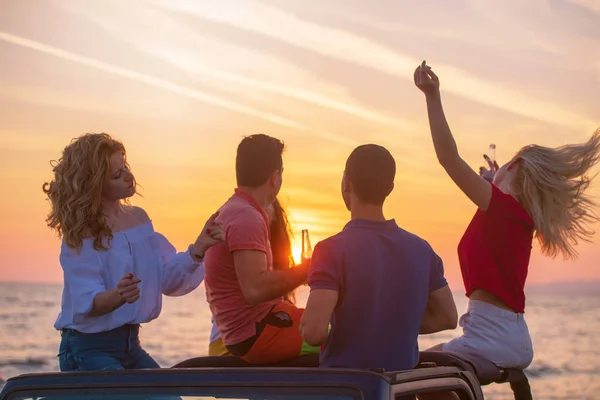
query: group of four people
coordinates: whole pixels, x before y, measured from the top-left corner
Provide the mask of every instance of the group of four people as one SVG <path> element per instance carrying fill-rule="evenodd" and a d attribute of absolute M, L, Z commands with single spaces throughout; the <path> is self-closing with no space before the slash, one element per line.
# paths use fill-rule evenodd
<path fill-rule="evenodd" d="M 317 244 L 311 259 L 294 266 L 287 217 L 277 198 L 283 179 L 283 142 L 262 133 L 244 138 L 236 151 L 236 191 L 208 221 L 188 250 L 178 253 L 165 237 L 154 231 L 151 220 L 142 209 L 128 205 L 126 200 L 136 193 L 136 183 L 127 163 L 124 145 L 107 134 L 87 134 L 71 141 L 54 167 L 54 179 L 44 187 L 52 206 L 47 222 L 63 237 L 60 260 L 64 273 L 63 307 L 54 327 L 62 333 L 59 356 L 61 371 L 159 367 L 141 347 L 138 337 L 139 325 L 159 317 L 162 295 L 179 296 L 191 292 L 204 280 L 213 320 L 209 355 L 234 355 L 254 364 L 271 364 L 305 354 L 320 353 L 320 366 L 330 367 L 412 369 L 418 362 L 418 335 L 456 328 L 458 317 L 452 294 L 446 282 L 442 260 L 425 240 L 405 230 L 383 215 L 382 205 L 394 188 L 396 162 L 387 149 L 372 143 L 355 148 L 346 161 L 340 192 L 352 218 L 340 233 Z M 576 240 L 592 236 L 587 224 L 596 220 L 593 201 L 586 191 L 591 179 L 587 172 L 600 160 L 600 130 L 585 143 L 552 148 L 532 145 L 521 148 L 506 165 L 490 164 L 490 169 L 477 173 L 461 158 L 443 112 L 438 77 L 424 63 L 415 70 L 415 84 L 425 94 L 433 144 L 439 162 L 459 188 L 478 208 L 457 248 L 469 307 L 460 319 L 463 335 L 432 349 L 482 356 L 500 367 L 526 368 L 533 359 L 532 343 L 524 317 L 525 301 L 524 288 L 534 236 L 539 241 L 543 254 L 575 257 Z M 305 310 L 294 305 L 294 290 L 306 282 L 311 289 Z"/>

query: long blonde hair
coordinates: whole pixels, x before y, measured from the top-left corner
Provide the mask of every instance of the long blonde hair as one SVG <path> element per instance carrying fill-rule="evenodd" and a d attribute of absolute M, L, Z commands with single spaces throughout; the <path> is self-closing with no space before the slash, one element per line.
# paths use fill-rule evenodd
<path fill-rule="evenodd" d="M 102 211 L 102 190 L 104 181 L 110 174 L 110 156 L 119 151 L 123 156 L 127 154 L 122 143 L 105 133 L 88 133 L 72 140 L 69 145 L 64 148 L 61 158 L 57 161 L 51 161 L 54 177 L 52 181 L 44 183 L 43 190 L 51 204 L 51 210 L 46 220 L 48 226 L 53 229 L 63 238 L 66 245 L 74 249 L 80 250 L 83 238 L 91 236 L 94 240 L 93 245 L 96 250 L 107 250 L 103 243 L 103 238 L 107 237 L 109 241 L 113 238 L 113 234 Z"/>
<path fill-rule="evenodd" d="M 594 210 L 596 204 L 586 191 L 595 175 L 590 176 L 589 171 L 600 159 L 600 129 L 598 129 L 586 143 L 565 145 L 557 148 L 551 148 L 534 145 L 527 146 L 521 149 L 514 158 L 519 164 L 519 170 L 511 188 L 513 194 L 517 197 L 534 221 L 535 235 L 541 246 L 542 253 L 554 258 L 561 252 L 566 259 L 576 259 L 578 254 L 575 248 L 579 240 L 590 242 L 594 232 L 588 225 L 600 220 Z"/>

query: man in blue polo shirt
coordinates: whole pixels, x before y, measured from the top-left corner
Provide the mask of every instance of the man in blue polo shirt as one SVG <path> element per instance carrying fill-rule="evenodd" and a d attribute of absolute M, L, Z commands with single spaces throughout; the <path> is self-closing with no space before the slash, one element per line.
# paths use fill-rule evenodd
<path fill-rule="evenodd" d="M 393 189 L 396 167 L 394 159 L 387 149 L 377 145 L 370 144 L 357 147 L 348 158 L 342 182 L 342 196 L 352 218 L 340 233 L 317 244 L 313 253 L 308 281 L 311 290 L 300 328 L 305 341 L 312 346 L 324 345 L 320 357 L 320 366 L 350 368 L 383 368 L 388 371 L 412 369 L 418 362 L 418 335 L 456 328 L 457 312 L 451 292 L 444 277 L 442 261 L 426 241 L 398 226 L 394 219 L 386 220 L 382 209 L 384 202 Z M 329 323 L 332 330 L 328 333 Z"/>

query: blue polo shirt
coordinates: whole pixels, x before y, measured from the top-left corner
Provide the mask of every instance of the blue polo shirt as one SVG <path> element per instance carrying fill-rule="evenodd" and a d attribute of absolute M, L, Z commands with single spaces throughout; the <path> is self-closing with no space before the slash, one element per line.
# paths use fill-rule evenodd
<path fill-rule="evenodd" d="M 338 302 L 331 321 L 331 330 L 320 356 L 320 365 L 326 367 L 357 368 L 383 368 L 387 371 L 413 369 L 418 362 L 418 336 L 430 292 L 437 290 L 447 285 L 441 259 L 425 240 L 398 227 L 395 220 L 381 221 L 354 219 L 349 222 L 339 234 L 319 242 L 314 249 L 308 281 L 311 290 L 320 289 L 334 290 L 339 292 Z"/>

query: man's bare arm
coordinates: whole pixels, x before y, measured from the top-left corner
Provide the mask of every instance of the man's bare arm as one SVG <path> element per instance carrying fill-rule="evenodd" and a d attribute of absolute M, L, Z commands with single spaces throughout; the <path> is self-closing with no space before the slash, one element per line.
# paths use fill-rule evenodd
<path fill-rule="evenodd" d="M 329 325 L 334 311 L 337 304 L 339 295 L 337 290 L 315 289 L 310 292 L 305 311 L 303 315 L 300 327 L 301 334 L 305 342 L 312 346 L 319 346 L 326 342 L 329 332 Z"/>
<path fill-rule="evenodd" d="M 427 306 L 420 330 L 420 334 L 429 334 L 447 330 L 455 329 L 457 325 L 458 315 L 452 293 L 448 285 L 447 285 L 439 289 L 432 291 L 429 296 Z"/>
<path fill-rule="evenodd" d="M 249 304 L 254 305 L 280 297 L 293 290 L 299 286 L 307 280 L 308 270 L 308 265 L 300 265 L 286 270 L 274 271 L 268 271 L 266 253 L 256 250 L 237 250 L 233 252 L 234 264 L 241 290 L 245 299 Z"/>

